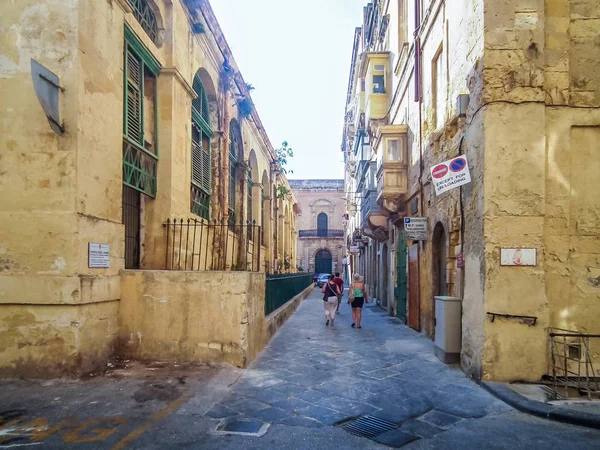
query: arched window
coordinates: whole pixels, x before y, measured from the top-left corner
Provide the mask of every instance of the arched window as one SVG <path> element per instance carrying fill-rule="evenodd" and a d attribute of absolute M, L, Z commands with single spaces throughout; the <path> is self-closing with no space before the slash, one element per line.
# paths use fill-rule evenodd
<path fill-rule="evenodd" d="M 134 16 L 144 30 L 153 42 L 158 45 L 158 28 L 156 15 L 146 0 L 128 0 L 132 7 Z"/>
<path fill-rule="evenodd" d="M 191 212 L 209 220 L 210 213 L 211 175 L 210 138 L 212 134 L 210 123 L 209 105 L 206 92 L 199 77 L 196 75 L 193 82 L 193 88 L 198 97 L 192 101 L 192 142 L 191 146 L 192 160 L 191 207 Z"/>
<path fill-rule="evenodd" d="M 322 237 L 327 237 L 328 223 L 328 218 L 326 213 L 322 212 L 317 216 L 317 236 Z"/>

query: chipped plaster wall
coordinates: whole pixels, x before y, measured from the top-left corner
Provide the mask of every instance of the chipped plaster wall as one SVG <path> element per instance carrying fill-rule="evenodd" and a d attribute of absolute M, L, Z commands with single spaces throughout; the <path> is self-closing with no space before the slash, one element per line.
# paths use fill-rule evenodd
<path fill-rule="evenodd" d="M 39 0 L 32 2 L 13 2 L 3 8 L 0 20 L 0 221 L 0 365 L 3 374 L 34 373 L 53 375 L 86 371 L 103 364 L 114 349 L 120 287 L 119 272 L 124 263 L 124 228 L 122 222 L 123 63 L 124 27 L 126 22 L 163 67 L 158 78 L 158 190 L 156 199 L 143 198 L 142 268 L 163 268 L 165 255 L 163 222 L 169 217 L 190 217 L 190 114 L 192 95 L 190 88 L 195 72 L 202 66 L 218 91 L 216 100 L 227 107 L 214 113 L 213 174 L 213 208 L 215 217 L 226 206 L 228 127 L 225 118 L 239 115 L 231 95 L 222 92 L 218 73 L 224 58 L 212 33 L 192 34 L 183 1 L 148 0 L 157 14 L 159 26 L 159 46 L 153 43 L 129 11 L 125 0 L 75 1 Z M 62 137 L 52 132 L 33 90 L 30 71 L 32 57 L 58 75 L 65 90 L 60 95 L 60 108 L 66 131 Z M 243 120 L 244 160 L 254 148 L 260 173 L 267 173 L 268 183 L 274 184 L 270 171 L 270 145 L 252 121 Z M 110 269 L 88 269 L 88 242 L 110 243 Z M 295 199 L 285 199 L 291 211 Z M 265 250 L 265 259 L 273 257 Z"/>
<path fill-rule="evenodd" d="M 256 356 L 265 344 L 264 319 L 265 275 L 260 273 L 234 272 L 131 271 L 122 272 L 122 294 L 119 316 L 119 352 L 124 356 L 146 360 L 181 361 L 221 361 L 245 368 Z"/>
<path fill-rule="evenodd" d="M 485 301 L 486 311 L 537 316 L 537 324 L 531 327 L 515 321 L 486 321 L 483 373 L 485 379 L 508 380 L 521 379 L 536 380 L 548 372 L 547 326 L 558 326 L 593 333 L 599 331 L 592 318 L 598 317 L 600 292 L 596 278 L 599 274 L 598 219 L 600 212 L 600 191 L 596 188 L 598 169 L 597 141 L 600 136 L 600 79 L 600 50 L 595 39 L 600 29 L 600 9 L 595 1 L 540 0 L 534 1 L 489 2 L 485 13 L 486 37 L 484 77 L 485 83 L 484 100 L 491 103 L 485 110 L 485 210 L 486 264 Z M 537 249 L 537 267 L 499 267 L 499 253 L 501 247 L 533 247 Z"/>
<path fill-rule="evenodd" d="M 121 109 L 113 116 L 105 115 L 99 124 L 91 111 L 112 101 L 105 91 L 113 83 L 121 83 L 122 74 L 118 66 L 103 66 L 102 73 L 91 76 L 85 65 L 94 54 L 81 37 L 86 21 L 77 1 L 40 1 L 32 3 L 14 3 L 3 10 L 0 20 L 0 69 L 2 105 L 0 127 L 0 166 L 4 167 L 0 177 L 0 312 L 1 320 L 0 369 L 3 374 L 26 373 L 40 376 L 91 370 L 111 354 L 115 337 L 119 292 L 118 272 L 122 263 L 122 231 L 120 211 L 110 199 L 115 195 L 120 197 L 120 157 L 110 156 L 111 138 L 121 134 Z M 60 108 L 66 131 L 62 137 L 52 132 L 32 88 L 29 58 L 34 58 L 59 76 L 65 91 L 60 96 Z M 89 241 L 110 243 L 111 249 L 111 268 L 89 270 L 87 258 Z M 114 133 L 108 128 L 116 123 L 118 128 Z"/>

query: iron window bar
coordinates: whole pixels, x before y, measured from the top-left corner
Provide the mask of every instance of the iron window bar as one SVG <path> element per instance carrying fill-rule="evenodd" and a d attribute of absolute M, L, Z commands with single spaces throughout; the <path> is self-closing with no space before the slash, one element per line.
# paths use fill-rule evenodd
<path fill-rule="evenodd" d="M 564 391 L 564 397 L 568 399 L 569 387 L 576 387 L 579 393 L 585 393 L 590 401 L 592 394 L 596 395 L 600 395 L 600 377 L 595 376 L 595 372 L 591 358 L 590 339 L 600 338 L 600 334 L 591 334 L 575 331 L 557 328 L 550 328 L 549 330 L 551 361 L 552 367 L 552 382 L 555 393 L 557 393 L 560 386 Z M 570 350 L 577 347 L 577 356 L 572 356 Z M 584 364 L 585 374 L 582 374 L 582 364 Z M 574 367 L 573 367 L 576 363 L 576 372 Z"/>

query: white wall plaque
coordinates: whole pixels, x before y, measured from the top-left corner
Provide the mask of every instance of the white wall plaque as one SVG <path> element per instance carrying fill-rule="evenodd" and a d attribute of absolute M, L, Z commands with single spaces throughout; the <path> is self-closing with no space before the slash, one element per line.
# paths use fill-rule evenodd
<path fill-rule="evenodd" d="M 88 253 L 88 268 L 110 268 L 110 251 L 109 244 L 89 242 Z"/>
<path fill-rule="evenodd" d="M 501 266 L 537 266 L 537 250 L 534 248 L 501 248 Z"/>
<path fill-rule="evenodd" d="M 406 239 L 411 240 L 428 240 L 428 232 L 427 217 L 404 217 L 404 227 Z"/>

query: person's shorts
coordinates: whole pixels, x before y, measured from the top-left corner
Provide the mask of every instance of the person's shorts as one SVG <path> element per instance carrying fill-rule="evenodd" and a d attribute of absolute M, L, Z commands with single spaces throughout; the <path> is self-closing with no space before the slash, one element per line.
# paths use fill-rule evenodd
<path fill-rule="evenodd" d="M 364 298 L 362 297 L 356 297 L 352 302 L 351 304 L 352 308 L 363 308 L 364 302 Z"/>

